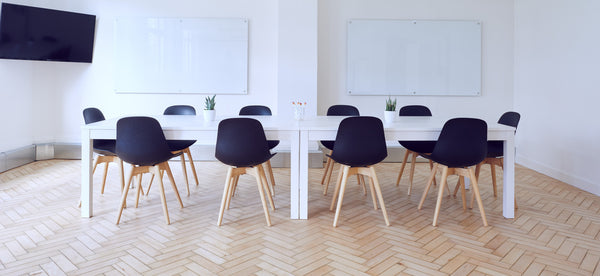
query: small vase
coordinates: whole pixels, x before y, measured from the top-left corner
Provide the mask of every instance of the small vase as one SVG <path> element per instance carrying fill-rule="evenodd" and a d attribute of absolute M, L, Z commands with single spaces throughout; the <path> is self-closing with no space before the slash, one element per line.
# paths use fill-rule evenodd
<path fill-rule="evenodd" d="M 203 115 L 205 123 L 206 122 L 214 121 L 215 120 L 215 116 L 216 112 L 215 110 L 203 110 Z"/>
<path fill-rule="evenodd" d="M 393 122 L 396 116 L 396 111 L 384 111 L 384 121 L 387 122 Z"/>
<path fill-rule="evenodd" d="M 295 106 L 294 109 L 294 119 L 297 120 L 303 120 L 304 118 L 305 108 L 302 106 Z"/>

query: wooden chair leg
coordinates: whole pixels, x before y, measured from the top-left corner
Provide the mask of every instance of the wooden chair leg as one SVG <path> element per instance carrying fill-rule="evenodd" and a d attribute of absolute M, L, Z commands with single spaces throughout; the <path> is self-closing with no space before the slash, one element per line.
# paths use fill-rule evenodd
<path fill-rule="evenodd" d="M 125 185 L 124 172 L 124 166 L 123 162 L 119 157 L 118 159 L 119 169 L 121 184 L 121 194 L 123 190 Z M 143 196 L 143 189 L 142 191 L 141 190 Z"/>
<path fill-rule="evenodd" d="M 386 225 L 388 226 L 390 225 L 389 220 L 385 206 L 379 182 L 377 178 L 375 170 L 373 166 L 370 167 L 371 172 L 371 176 L 370 177 L 373 184 L 375 188 L 379 202 Z"/>
<path fill-rule="evenodd" d="M 339 197 L 337 201 L 337 203 L 336 212 L 334 218 L 333 227 L 337 227 L 337 223 L 339 219 L 340 212 L 343 201 L 344 194 L 348 176 L 348 174 L 350 167 L 344 165 L 343 168 L 343 174 L 340 187 L 339 188 Z M 336 191 L 337 189 L 338 188 L 336 184 Z"/>
<path fill-rule="evenodd" d="M 335 162 L 330 158 L 329 157 L 329 161 L 331 161 L 329 164 L 329 168 L 327 171 L 327 178 L 326 178 L 324 190 L 323 195 L 327 195 L 329 183 L 330 183 L 330 179 L 332 174 Z"/>
<path fill-rule="evenodd" d="M 222 199 L 218 218 L 217 226 L 221 226 L 222 221 L 225 208 L 227 199 L 230 193 L 231 185 L 232 181 L 232 174 L 233 168 L 229 167 L 227 172 Z"/>
<path fill-rule="evenodd" d="M 327 156 L 327 160 L 325 166 L 325 170 L 322 177 L 321 184 L 322 185 L 324 185 L 327 178 L 328 174 L 330 174 L 329 170 L 329 166 L 332 161 L 332 159 L 328 157 Z"/>
<path fill-rule="evenodd" d="M 434 213 L 434 216 L 432 225 L 435 226 L 437 225 L 437 221 L 438 219 L 444 192 L 444 189 L 447 182 L 448 170 L 449 169 L 447 166 L 443 166 L 442 173 L 441 185 L 439 188 L 438 196 Z"/>
<path fill-rule="evenodd" d="M 429 178 L 428 182 L 422 196 L 418 206 L 418 210 L 421 210 L 426 197 L 429 190 L 433 182 L 433 180 L 435 177 L 435 175 L 439 166 L 437 163 L 435 163 L 432 169 L 431 174 Z"/>
<path fill-rule="evenodd" d="M 189 183 L 188 179 L 186 166 L 185 161 L 185 156 L 183 152 L 180 156 L 182 169 L 184 177 L 186 184 L 187 197 L 188 196 L 190 196 Z"/>
<path fill-rule="evenodd" d="M 102 182 L 101 190 L 101 194 L 104 194 L 104 190 L 106 182 L 107 175 L 109 164 L 109 162 L 107 161 L 102 163 L 104 164 L 104 166 Z"/>
<path fill-rule="evenodd" d="M 195 167 L 193 159 L 191 155 L 191 151 L 189 147 L 185 149 L 184 148 L 184 153 L 187 154 L 189 163 L 190 163 L 190 168 L 191 166 L 192 173 L 194 177 L 196 185 L 197 187 L 199 184 L 199 183 Z"/>
<path fill-rule="evenodd" d="M 374 210 L 377 210 L 378 208 L 376 194 L 374 185 L 373 181 L 374 182 L 373 178 L 370 175 L 369 180 L 370 180 L 369 183 L 372 199 L 374 208 Z"/>
<path fill-rule="evenodd" d="M 264 163 L 263 163 L 266 168 L 266 170 L 269 174 L 269 178 L 271 186 L 270 193 L 272 195 L 274 195 L 275 181 L 273 172 L 270 160 L 268 160 Z"/>
<path fill-rule="evenodd" d="M 363 195 L 367 196 L 367 191 L 365 182 L 363 177 L 361 177 L 363 176 L 359 174 L 355 175 L 357 176 L 357 181 L 359 186 L 361 186 L 363 191 Z"/>
<path fill-rule="evenodd" d="M 494 197 L 497 197 L 497 193 L 496 176 L 496 171 L 495 166 L 494 164 L 490 164 L 491 173 L 493 189 L 493 193 Z"/>
<path fill-rule="evenodd" d="M 263 185 L 262 181 L 260 177 L 260 174 L 257 167 L 256 167 L 252 169 L 255 170 L 255 176 L 257 183 L 257 185 L 261 199 L 262 204 L 265 215 L 266 221 L 268 226 L 271 226 L 271 222 L 269 213 L 267 205 L 265 198 L 265 194 Z"/>
<path fill-rule="evenodd" d="M 138 208 L 139 199 L 142 188 L 141 181 L 142 183 L 142 174 L 140 173 L 137 178 L 137 188 L 136 195 L 135 208 Z"/>
<path fill-rule="evenodd" d="M 468 171 L 469 172 L 472 184 L 473 192 L 475 195 L 478 205 L 483 222 L 484 226 L 488 226 L 487 218 L 486 217 L 479 191 L 478 182 L 476 177 L 475 174 L 471 168 L 469 168 Z"/>
<path fill-rule="evenodd" d="M 337 198 L 341 184 L 343 176 L 344 167 L 347 167 L 342 165 L 339 170 L 335 188 L 334 191 L 334 193 L 332 197 L 332 201 L 330 205 L 330 211 L 333 211 Z"/>
<path fill-rule="evenodd" d="M 257 166 L 259 170 L 259 174 L 264 188 L 266 192 L 268 201 L 269 201 L 271 208 L 274 212 L 275 209 L 274 202 L 272 197 L 272 193 L 270 189 L 269 185 L 267 181 L 266 174 L 262 166 Z"/>
<path fill-rule="evenodd" d="M 465 210 L 467 209 L 466 192 L 465 185 L 464 176 L 459 176 L 459 185 L 461 188 L 461 197 L 463 205 L 463 210 Z"/>
<path fill-rule="evenodd" d="M 135 168 L 133 168 L 128 179 L 126 186 L 123 190 L 121 201 L 119 207 L 119 209 L 116 224 L 118 225 L 120 221 L 121 216 L 124 208 L 125 208 L 127 196 L 130 184 L 133 177 Z"/>
<path fill-rule="evenodd" d="M 397 178 L 396 185 L 397 186 L 399 186 L 400 181 L 408 158 L 410 150 L 406 149 L 405 153 L 400 170 Z"/>
<path fill-rule="evenodd" d="M 411 168 L 409 178 L 410 182 L 407 195 L 411 195 L 411 194 L 413 183 L 414 174 L 416 162 L 417 153 L 411 151 L 412 156 L 411 159 Z"/>
<path fill-rule="evenodd" d="M 184 207 L 175 182 L 172 172 L 168 163 L 168 161 L 161 164 L 160 163 L 160 167 L 164 169 L 166 172 L 171 183 L 171 185 L 174 191 L 180 205 L 180 209 Z M 162 180 L 162 176 L 161 174 L 161 178 Z"/>
<path fill-rule="evenodd" d="M 158 177 L 158 182 L 160 190 L 160 195 L 164 214 L 166 223 L 168 226 L 170 223 L 170 219 L 169 217 L 167 205 L 165 193 L 162 177 Z M 152 170 L 155 175 L 160 175 L 160 170 L 158 165 L 152 167 Z"/>

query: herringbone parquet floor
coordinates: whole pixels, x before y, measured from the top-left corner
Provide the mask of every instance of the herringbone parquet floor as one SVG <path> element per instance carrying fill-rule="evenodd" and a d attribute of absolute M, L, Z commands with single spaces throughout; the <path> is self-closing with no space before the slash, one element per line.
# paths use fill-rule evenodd
<path fill-rule="evenodd" d="M 79 195 L 80 161 L 53 160 L 34 163 L 0 174 L 0 275 L 98 275 L 174 275 L 283 275 L 449 275 L 600 275 L 600 198 L 518 165 L 516 175 L 519 208 L 514 219 L 504 219 L 501 214 L 501 198 L 493 198 L 489 169 L 485 167 L 481 175 L 482 194 L 490 226 L 483 226 L 477 209 L 463 211 L 460 198 L 445 197 L 438 227 L 431 227 L 435 199 L 431 192 L 422 211 L 416 209 L 427 175 L 426 164 L 418 164 L 412 197 L 406 195 L 407 179 L 397 188 L 394 183 L 400 164 L 388 163 L 376 166 L 392 226 L 386 227 L 380 212 L 373 209 L 370 195 L 365 197 L 354 179 L 349 183 L 338 229 L 332 227 L 333 213 L 328 210 L 331 194 L 323 197 L 319 183 L 323 169 L 310 169 L 309 220 L 289 220 L 289 169 L 275 169 L 277 182 L 275 202 L 277 209 L 272 215 L 273 227 L 266 226 L 255 182 L 252 177 L 242 177 L 235 197 L 221 227 L 215 226 L 227 167 L 215 162 L 198 162 L 196 166 L 200 176 L 200 186 L 194 186 L 190 197 L 186 197 L 180 165 L 173 162 L 172 167 L 186 207 L 180 210 L 170 187 L 166 187 L 172 225 L 165 225 L 157 187 L 141 200 L 139 208 L 127 207 L 119 225 L 115 225 L 119 193 L 116 167 L 111 167 L 105 195 L 99 195 L 99 185 L 95 186 L 95 217 L 82 219 L 77 204 Z M 97 171 L 93 181 L 100 184 L 101 172 Z"/>

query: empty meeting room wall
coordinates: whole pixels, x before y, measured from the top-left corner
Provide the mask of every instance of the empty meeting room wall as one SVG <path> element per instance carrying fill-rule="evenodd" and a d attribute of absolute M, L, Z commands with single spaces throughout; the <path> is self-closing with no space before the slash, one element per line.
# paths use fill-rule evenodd
<path fill-rule="evenodd" d="M 217 95 L 216 103 L 217 114 L 230 115 L 236 114 L 240 107 L 250 104 L 262 104 L 270 106 L 277 112 L 277 47 L 278 1 L 270 0 L 246 1 L 242 0 L 204 1 L 179 0 L 169 1 L 151 0 L 109 1 L 83 0 L 79 1 L 65 0 L 41 1 L 16 0 L 11 3 L 92 14 L 97 15 L 93 63 L 75 63 L 13 60 L 0 60 L 0 81 L 3 85 L 0 115 L 3 127 L 8 126 L 11 131 L 8 141 L 4 136 L 0 142 L 0 152 L 33 144 L 56 143 L 80 143 L 81 129 L 83 122 L 82 111 L 85 107 L 94 106 L 100 108 L 107 117 L 123 116 L 131 114 L 161 114 L 168 105 L 190 104 L 201 112 L 206 94 L 124 94 L 115 92 L 114 77 L 114 20 L 121 17 L 216 18 L 247 18 L 249 23 L 248 60 L 248 93 L 243 95 Z"/>
<path fill-rule="evenodd" d="M 382 117 L 386 96 L 352 96 L 347 93 L 346 84 L 346 60 L 347 22 L 351 19 L 386 19 L 409 20 L 463 20 L 480 21 L 482 25 L 482 64 L 481 68 L 482 78 L 481 96 L 394 96 L 398 101 L 398 107 L 410 104 L 423 104 L 429 106 L 434 114 L 445 117 L 460 116 L 476 116 L 495 121 L 505 111 L 513 108 L 513 6 L 513 1 L 495 0 L 486 1 L 466 0 L 449 1 L 441 0 L 420 1 L 404 0 L 377 0 L 373 1 L 353 0 L 331 0 L 327 1 L 319 1 L 318 96 L 318 109 L 320 114 L 324 114 L 330 105 L 342 103 L 356 105 L 362 114 Z"/>
<path fill-rule="evenodd" d="M 598 120 L 600 116 L 600 91 L 598 84 L 600 57 L 600 38 L 598 34 L 600 2 L 591 0 L 583 1 L 566 1 L 520 0 L 515 2 L 515 105 L 523 114 L 517 136 L 517 161 L 528 167 L 600 196 L 600 124 Z"/>

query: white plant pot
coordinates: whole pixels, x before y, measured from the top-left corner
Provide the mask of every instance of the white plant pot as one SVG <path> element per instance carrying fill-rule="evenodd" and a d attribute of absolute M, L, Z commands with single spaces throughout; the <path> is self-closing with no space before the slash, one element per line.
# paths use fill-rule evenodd
<path fill-rule="evenodd" d="M 214 121 L 215 120 L 215 116 L 216 112 L 215 110 L 203 110 L 203 115 L 205 123 L 206 122 Z"/>
<path fill-rule="evenodd" d="M 384 121 L 387 122 L 393 122 L 395 119 L 396 115 L 396 111 L 384 111 Z"/>

